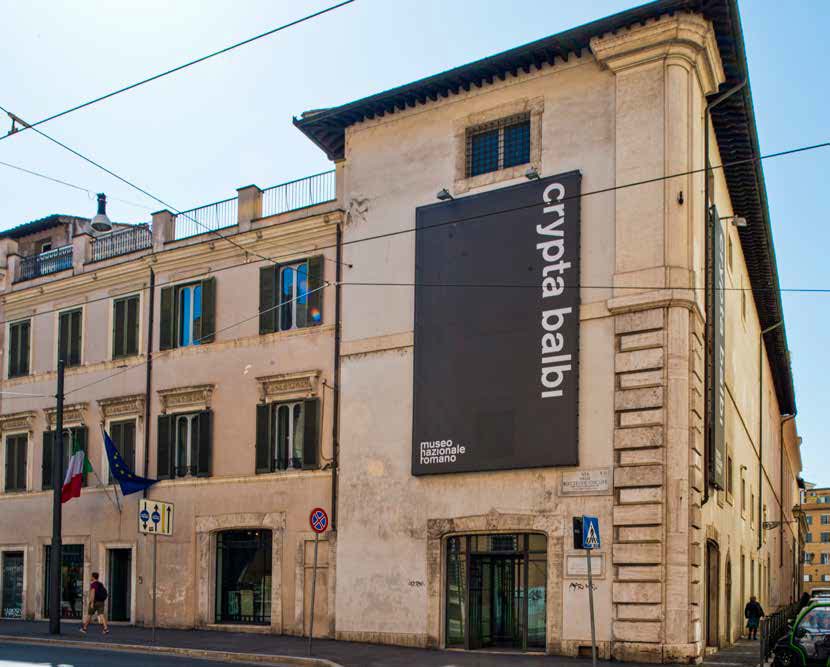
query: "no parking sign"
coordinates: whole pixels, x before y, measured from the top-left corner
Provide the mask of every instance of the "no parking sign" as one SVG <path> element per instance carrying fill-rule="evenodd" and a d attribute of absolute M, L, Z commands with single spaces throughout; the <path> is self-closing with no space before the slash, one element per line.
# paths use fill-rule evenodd
<path fill-rule="evenodd" d="M 315 533 L 319 534 L 325 532 L 329 523 L 327 513 L 320 507 L 312 509 L 309 519 L 310 526 Z"/>

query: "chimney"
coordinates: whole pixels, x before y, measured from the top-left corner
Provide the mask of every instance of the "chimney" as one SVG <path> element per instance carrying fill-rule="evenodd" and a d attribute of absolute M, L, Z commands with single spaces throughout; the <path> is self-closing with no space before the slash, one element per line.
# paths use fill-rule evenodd
<path fill-rule="evenodd" d="M 112 225 L 110 220 L 106 214 L 106 195 L 102 193 L 97 194 L 98 206 L 97 213 L 91 222 L 91 228 L 96 232 L 103 233 L 112 231 Z"/>

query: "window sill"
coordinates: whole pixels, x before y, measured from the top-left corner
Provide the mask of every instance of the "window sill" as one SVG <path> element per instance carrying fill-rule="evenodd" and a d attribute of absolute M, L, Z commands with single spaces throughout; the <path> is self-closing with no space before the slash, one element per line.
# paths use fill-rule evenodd
<path fill-rule="evenodd" d="M 455 194 L 463 194 L 473 189 L 505 181 L 524 177 L 529 168 L 534 167 L 538 170 L 541 165 L 535 164 L 531 161 L 526 163 L 473 176 L 457 179 L 454 183 Z"/>

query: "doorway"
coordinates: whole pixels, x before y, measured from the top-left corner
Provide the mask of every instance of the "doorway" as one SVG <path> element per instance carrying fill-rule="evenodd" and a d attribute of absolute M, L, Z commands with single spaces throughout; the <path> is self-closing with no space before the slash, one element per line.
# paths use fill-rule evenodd
<path fill-rule="evenodd" d="M 469 649 L 510 650 L 544 649 L 545 644 L 546 606 L 546 539 L 544 535 L 528 534 L 511 534 L 507 535 L 475 535 L 450 537 L 447 544 L 446 631 L 446 645 Z"/>
<path fill-rule="evenodd" d="M 23 552 L 10 552 L 2 552 L 2 606 L 0 610 L 0 617 L 8 619 L 18 619 L 23 617 L 23 592 L 24 558 Z"/>
<path fill-rule="evenodd" d="M 131 608 L 132 550 L 128 548 L 108 549 L 107 572 L 108 581 L 107 586 L 109 595 L 108 600 L 108 607 L 109 619 L 113 621 L 126 622 L 131 621 Z"/>
<path fill-rule="evenodd" d="M 720 576 L 719 549 L 717 543 L 708 540 L 706 548 L 706 645 L 714 647 L 719 646 L 719 584 Z"/>
<path fill-rule="evenodd" d="M 216 541 L 216 623 L 269 625 L 271 620 L 272 568 L 272 534 L 270 530 L 231 530 L 218 533 Z"/>

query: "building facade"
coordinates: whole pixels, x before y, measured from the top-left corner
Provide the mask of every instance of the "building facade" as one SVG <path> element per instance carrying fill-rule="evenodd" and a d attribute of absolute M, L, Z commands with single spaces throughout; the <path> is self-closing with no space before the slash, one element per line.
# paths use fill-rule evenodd
<path fill-rule="evenodd" d="M 417 646 L 533 650 L 580 656 L 590 645 L 584 553 L 572 547 L 571 518 L 584 514 L 598 516 L 603 540 L 593 566 L 600 655 L 620 659 L 662 662 L 701 660 L 706 648 L 730 644 L 744 629 L 743 607 L 752 592 L 771 610 L 790 602 L 797 592 L 798 532 L 792 516 L 801 464 L 792 416 L 795 406 L 760 162 L 732 160 L 759 155 L 748 86 L 710 111 L 708 162 L 717 168 L 704 180 L 707 105 L 747 77 L 736 4 L 727 0 L 711 3 L 654 3 L 352 103 L 306 114 L 295 122 L 344 171 L 344 288 L 336 607 L 336 637 Z M 706 212 L 710 205 L 721 235 L 722 296 L 721 435 L 707 448 L 705 346 Z M 378 508 L 396 508 L 378 525 Z"/>
<path fill-rule="evenodd" d="M 592 554 L 600 655 L 635 661 L 690 662 L 741 635 L 744 603 L 754 593 L 769 610 L 788 604 L 798 593 L 800 537 L 795 515 L 801 466 L 794 394 L 760 161 L 749 87 L 709 110 L 706 105 L 747 78 L 736 3 L 662 0 L 357 102 L 305 114 L 294 122 L 335 164 L 335 173 L 267 190 L 240 188 L 237 198 L 182 214 L 156 213 L 150 229 L 93 236 L 82 219 L 46 219 L 4 233 L 2 455 L 6 473 L 0 501 L 0 537 L 5 615 L 40 618 L 44 614 L 51 503 L 49 469 L 57 355 L 68 358 L 66 426 L 106 481 L 101 427 L 108 429 L 138 473 L 162 478 L 147 497 L 176 504 L 175 536 L 160 540 L 159 617 L 163 625 L 240 627 L 299 634 L 308 626 L 309 509 L 331 509 L 315 609 L 315 632 L 340 639 L 440 648 L 523 650 L 582 656 L 590 645 L 585 554 L 570 538 L 573 516 L 598 516 L 602 546 Z M 139 532 L 133 496 L 118 511 L 106 485 L 90 478 L 81 497 L 64 507 L 63 613 L 76 616 L 92 569 L 102 572 L 127 621 L 147 624 L 151 607 L 149 543 Z M 718 335 L 707 328 L 707 219 L 721 277 L 710 304 Z M 58 265 L 37 244 L 59 229 L 69 247 Z"/>
<path fill-rule="evenodd" d="M 830 489 L 823 487 L 819 488 L 808 484 L 803 493 L 803 501 L 801 507 L 804 512 L 807 525 L 807 529 L 803 555 L 804 563 L 803 567 L 802 586 L 803 591 L 809 592 L 816 588 L 830 588 Z"/>
<path fill-rule="evenodd" d="M 79 619 L 92 570 L 100 572 L 109 589 L 112 620 L 150 624 L 152 603 L 152 553 L 150 537 L 139 533 L 137 509 L 140 493 L 123 498 L 111 485 L 102 432 L 107 431 L 134 472 L 162 480 L 149 490 L 149 498 L 174 503 L 174 535 L 158 540 L 157 622 L 170 627 L 229 625 L 300 634 L 309 622 L 309 508 L 330 503 L 334 369 L 334 300 L 321 288 L 334 273 L 336 229 L 340 219 L 334 193 L 334 172 L 263 191 L 253 185 L 239 190 L 238 198 L 176 215 L 163 211 L 153 215 L 152 227 L 136 226 L 102 235 L 91 232 L 88 219 L 53 216 L 3 232 L 4 286 L 2 312 L 4 340 L 2 427 L 4 476 L 0 515 L 3 617 L 42 619 L 48 612 L 48 564 L 50 556 L 56 373 L 58 356 L 65 360 L 64 460 L 76 445 L 84 448 L 95 473 L 87 475 L 81 497 L 63 505 L 62 617 Z M 335 568 L 327 556 L 334 536 L 321 542 L 321 575 L 318 581 L 315 633 L 330 635 L 328 573 Z"/>

